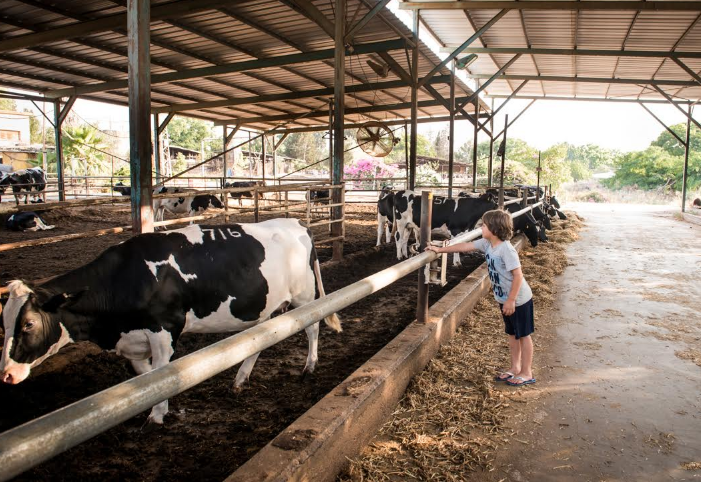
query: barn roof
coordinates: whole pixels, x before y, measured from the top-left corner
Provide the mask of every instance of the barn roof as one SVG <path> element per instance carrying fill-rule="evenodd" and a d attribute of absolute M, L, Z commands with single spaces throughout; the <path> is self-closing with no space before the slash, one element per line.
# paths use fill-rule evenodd
<path fill-rule="evenodd" d="M 470 36 L 497 17 L 497 21 L 463 52 L 477 54 L 477 60 L 468 66 L 470 77 L 485 82 L 516 58 L 484 91 L 491 97 L 504 97 L 515 94 L 515 98 L 589 99 L 616 101 L 699 101 L 701 97 L 701 7 L 700 1 L 593 1 L 497 1 L 476 1 L 402 2 L 400 9 L 419 10 L 423 28 L 428 28 L 443 46 L 443 51 L 452 52 Z"/>
<path fill-rule="evenodd" d="M 274 126 L 305 127 L 328 125 L 328 104 L 333 95 L 334 64 L 333 3 L 325 0 L 153 0 L 151 4 L 151 44 L 152 112 L 161 113 L 176 112 L 222 123 L 242 123 L 250 128 L 267 129 Z M 0 86 L 33 90 L 51 99 L 76 94 L 83 98 L 126 105 L 128 100 L 127 77 L 128 44 L 125 0 L 4 0 L 0 29 Z M 385 6 L 349 39 L 346 61 L 346 123 L 371 121 L 410 118 L 410 88 L 404 73 L 409 72 L 408 52 L 412 32 Z M 444 105 L 424 89 L 419 92 L 419 117 L 437 117 L 449 115 Z M 359 20 L 380 3 L 374 0 L 347 0 L 347 19 Z M 441 61 L 424 43 L 420 44 L 419 78 L 432 70 Z M 430 84 L 446 100 L 449 95 L 449 69 L 443 68 Z M 393 67 L 383 79 L 369 67 L 368 60 Z M 457 80 L 456 96 L 465 98 L 473 93 L 466 84 Z"/>

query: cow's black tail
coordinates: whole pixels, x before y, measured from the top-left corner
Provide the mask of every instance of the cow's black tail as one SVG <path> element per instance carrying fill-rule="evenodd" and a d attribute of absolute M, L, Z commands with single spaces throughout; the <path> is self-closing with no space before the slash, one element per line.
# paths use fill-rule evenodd
<path fill-rule="evenodd" d="M 315 277 L 317 287 L 318 297 L 326 296 L 324 288 L 318 259 L 311 230 L 307 229 L 311 242 L 310 264 Z M 334 313 L 324 318 L 325 323 L 336 332 L 341 332 L 342 330 L 340 319 L 336 313 Z"/>

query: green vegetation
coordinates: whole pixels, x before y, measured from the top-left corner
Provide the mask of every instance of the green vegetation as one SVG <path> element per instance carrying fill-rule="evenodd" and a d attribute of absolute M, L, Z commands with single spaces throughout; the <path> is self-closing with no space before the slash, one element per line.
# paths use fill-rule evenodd
<path fill-rule="evenodd" d="M 68 127 L 63 130 L 63 152 L 68 166 L 73 175 L 84 175 L 91 176 L 100 175 L 110 170 L 107 162 L 105 153 L 106 145 L 103 138 L 98 130 L 86 125 L 81 126 Z"/>
<path fill-rule="evenodd" d="M 601 182 L 608 188 L 617 189 L 630 186 L 648 190 L 657 189 L 672 191 L 681 191 L 684 159 L 684 146 L 665 129 L 648 148 L 642 151 L 628 153 L 620 157 L 615 165 L 616 170 L 615 176 Z M 694 127 L 691 131 L 690 139 L 691 149 L 689 157 L 688 178 L 688 188 L 692 191 L 701 187 L 701 131 Z M 677 124 L 670 127 L 680 138 L 684 139 L 686 134 L 686 124 Z"/>

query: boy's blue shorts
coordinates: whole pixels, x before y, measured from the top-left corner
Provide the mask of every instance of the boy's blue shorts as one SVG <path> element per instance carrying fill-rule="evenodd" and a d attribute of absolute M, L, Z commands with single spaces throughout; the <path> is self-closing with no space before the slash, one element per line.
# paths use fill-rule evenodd
<path fill-rule="evenodd" d="M 510 335 L 514 335 L 516 339 L 517 339 L 531 335 L 534 331 L 534 314 L 533 301 L 532 299 L 521 305 L 516 307 L 515 312 L 511 315 L 507 316 L 502 313 L 503 318 L 505 325 L 505 332 Z M 502 303 L 499 308 L 503 308 Z"/>

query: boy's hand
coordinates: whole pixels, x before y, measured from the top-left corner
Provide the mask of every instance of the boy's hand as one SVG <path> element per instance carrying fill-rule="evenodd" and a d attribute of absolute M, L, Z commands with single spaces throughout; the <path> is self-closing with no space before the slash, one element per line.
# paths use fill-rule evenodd
<path fill-rule="evenodd" d="M 507 300 L 504 304 L 502 310 L 503 314 L 507 316 L 512 315 L 515 311 L 515 300 L 513 300 L 507 299 Z"/>
<path fill-rule="evenodd" d="M 429 251 L 427 250 L 433 251 L 440 254 L 441 252 L 441 248 L 437 246 L 432 245 L 428 245 L 425 249 L 425 251 Z"/>

